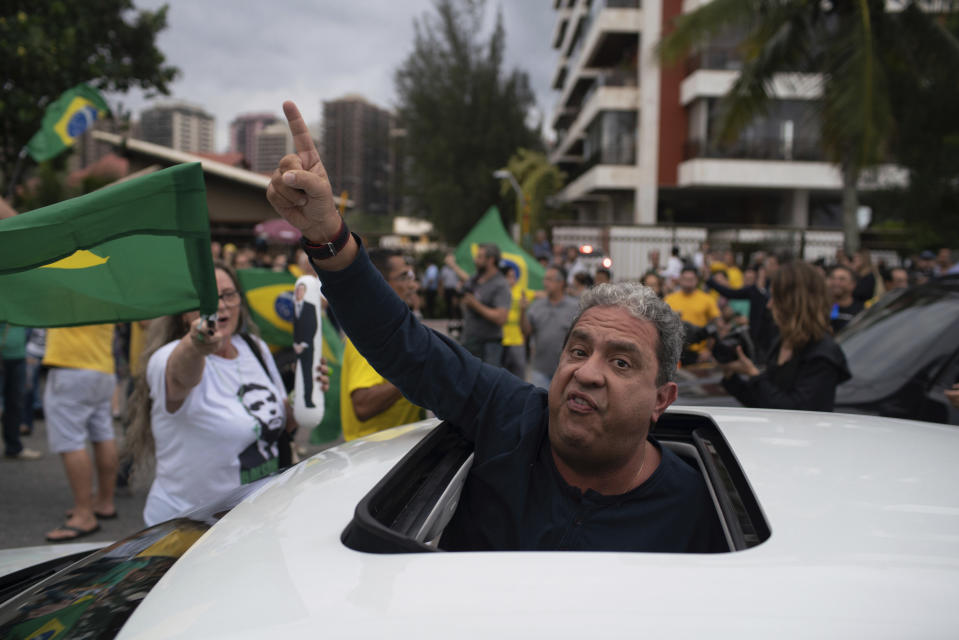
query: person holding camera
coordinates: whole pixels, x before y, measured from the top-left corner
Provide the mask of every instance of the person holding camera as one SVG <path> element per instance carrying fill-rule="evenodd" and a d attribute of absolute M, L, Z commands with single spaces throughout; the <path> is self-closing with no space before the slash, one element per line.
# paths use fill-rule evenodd
<path fill-rule="evenodd" d="M 824 411 L 833 411 L 836 386 L 851 377 L 844 354 L 831 335 L 828 315 L 829 305 L 824 278 L 809 264 L 797 260 L 781 266 L 771 277 L 769 309 L 780 331 L 780 339 L 772 345 L 764 371 L 760 371 L 738 346 L 737 359 L 720 365 L 724 372 L 723 387 L 746 407 Z"/>

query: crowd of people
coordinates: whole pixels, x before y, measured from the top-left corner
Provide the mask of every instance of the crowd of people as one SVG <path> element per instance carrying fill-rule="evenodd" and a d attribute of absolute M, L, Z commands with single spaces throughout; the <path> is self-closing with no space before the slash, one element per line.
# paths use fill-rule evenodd
<path fill-rule="evenodd" d="M 219 303 L 214 317 L 192 312 L 129 325 L 125 335 L 106 325 L 37 330 L 3 326 L 5 457 L 29 462 L 43 455 L 22 445 L 20 436 L 29 437 L 42 365 L 48 369 L 43 403 L 49 450 L 61 457 L 74 502 L 62 525 L 46 534 L 47 541 L 74 540 L 99 530 L 99 520 L 114 518 L 116 480 L 152 468 L 144 518 L 149 526 L 196 508 L 228 490 L 263 477 L 292 461 L 282 450 L 297 427 L 289 401 L 290 389 L 246 310 L 236 270 L 257 267 L 299 275 L 319 273 L 328 297 L 327 319 L 345 330 L 339 405 L 343 438 L 349 440 L 423 418 L 427 411 L 451 421 L 476 445 L 476 458 L 461 503 L 443 541 L 444 549 L 574 548 L 709 552 L 724 547 L 701 479 L 649 433 L 656 421 L 677 396 L 676 368 L 716 363 L 727 391 L 746 406 L 832 411 L 836 387 L 851 375 L 834 335 L 886 292 L 957 270 L 951 251 L 922 252 L 907 267 L 876 264 L 866 250 L 812 263 L 760 250 L 742 260 L 730 248 L 712 249 L 705 243 L 690 257 L 674 247 L 664 265 L 654 250 L 648 269 L 637 282 L 616 281 L 609 269 L 590 267 L 576 247 L 552 246 L 544 229 L 537 232 L 532 252 L 545 269 L 542 292 L 524 289 L 517 266 L 502 260 L 501 248 L 491 242 L 476 247 L 472 274 L 463 270 L 451 254 L 440 264 L 426 263 L 419 278 L 411 258 L 392 249 L 365 249 L 328 202 L 322 166 L 312 149 L 284 158 L 270 184 L 267 197 L 279 213 L 311 235 L 295 253 L 215 242 L 211 245 Z M 118 372 L 132 379 L 121 466 L 113 430 L 118 403 Z M 439 302 L 457 324 L 456 341 L 422 326 L 422 317 L 436 315 Z M 595 513 L 572 529 L 566 516 L 581 512 L 588 501 Z M 328 368 L 322 364 L 312 373 L 323 391 L 329 388 Z M 668 492 L 644 484 L 655 475 Z M 288 112 L 294 135 L 301 124 Z M 959 406 L 959 389 L 948 397 Z M 613 497 L 618 510 L 604 509 Z"/>

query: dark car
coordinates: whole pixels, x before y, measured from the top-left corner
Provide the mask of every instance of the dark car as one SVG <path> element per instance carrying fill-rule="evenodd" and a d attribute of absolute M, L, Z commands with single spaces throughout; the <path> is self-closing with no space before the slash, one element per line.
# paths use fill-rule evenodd
<path fill-rule="evenodd" d="M 950 405 L 943 392 L 959 381 L 959 276 L 945 276 L 904 290 L 889 293 L 859 315 L 839 333 L 836 339 L 846 356 L 853 378 L 837 387 L 835 412 L 859 413 L 959 425 L 959 411 Z M 715 363 L 703 363 L 681 369 L 678 376 L 679 392 L 678 405 L 697 406 L 739 406 L 738 401 L 728 395 L 721 384 L 722 374 Z"/>
<path fill-rule="evenodd" d="M 959 411 L 950 405 L 943 392 L 959 381 L 959 276 L 946 276 L 897 292 L 891 292 L 857 317 L 838 335 L 837 340 L 845 353 L 853 377 L 837 388 L 836 411 L 862 413 L 943 423 L 959 424 Z"/>

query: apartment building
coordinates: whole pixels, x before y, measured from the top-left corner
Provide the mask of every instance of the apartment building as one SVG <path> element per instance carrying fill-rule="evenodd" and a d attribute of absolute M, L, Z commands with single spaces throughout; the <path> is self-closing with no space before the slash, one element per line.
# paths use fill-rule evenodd
<path fill-rule="evenodd" d="M 159 104 L 142 112 L 140 120 L 140 136 L 142 140 L 181 151 L 194 153 L 198 152 L 215 153 L 215 118 L 204 111 L 201 107 L 184 102 L 170 102 Z"/>
<path fill-rule="evenodd" d="M 251 167 L 253 171 L 263 174 L 271 174 L 279 164 L 280 160 L 286 155 L 295 152 L 292 136 L 286 121 L 277 121 L 267 125 L 259 130 L 254 137 L 253 155 L 256 161 Z"/>
<path fill-rule="evenodd" d="M 264 128 L 282 120 L 276 114 L 268 113 L 250 113 L 238 115 L 230 124 L 230 151 L 242 153 L 248 167 L 252 168 L 258 166 L 257 159 L 257 136 Z"/>
<path fill-rule="evenodd" d="M 733 143 L 713 143 L 719 101 L 737 76 L 740 63 L 735 48 L 736 36 L 718 38 L 701 52 L 673 68 L 661 67 L 655 49 L 665 28 L 677 15 L 700 4 L 693 0 L 554 0 L 556 20 L 551 42 L 559 57 L 551 83 L 560 96 L 549 121 L 557 135 L 549 159 L 568 174 L 568 183 L 558 197 L 575 208 L 579 221 L 603 224 L 636 224 L 837 226 L 840 220 L 840 173 L 823 158 L 819 143 L 820 131 L 814 108 L 821 89 L 816 76 L 793 74 L 776 77 L 775 99 L 766 115 L 749 125 Z"/>
<path fill-rule="evenodd" d="M 389 112 L 370 103 L 363 97 L 354 94 L 335 100 L 323 102 L 323 113 L 322 142 L 324 163 L 333 186 L 338 194 L 345 190 L 357 209 L 368 213 L 383 214 L 390 212 L 390 132 L 392 116 Z"/>

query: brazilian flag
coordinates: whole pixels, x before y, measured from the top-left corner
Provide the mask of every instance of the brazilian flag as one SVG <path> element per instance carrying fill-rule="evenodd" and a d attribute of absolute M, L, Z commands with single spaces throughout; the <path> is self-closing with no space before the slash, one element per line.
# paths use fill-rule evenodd
<path fill-rule="evenodd" d="M 218 298 L 210 247 L 209 222 L 203 173 L 199 162 L 176 166 L 110 186 L 82 196 L 0 220 L 0 322 L 31 327 L 52 327 L 136 321 L 198 309 L 205 314 L 216 312 Z"/>
<path fill-rule="evenodd" d="M 474 258 L 479 245 L 485 243 L 494 243 L 500 248 L 502 260 L 516 267 L 518 273 L 517 286 L 526 290 L 542 290 L 545 270 L 539 262 L 513 242 L 502 223 L 498 207 L 492 206 L 482 217 L 457 247 L 454 255 L 458 265 L 470 274 L 475 272 Z"/>
<path fill-rule="evenodd" d="M 275 351 L 292 346 L 294 307 L 293 291 L 296 279 L 290 272 L 276 272 L 266 269 L 244 269 L 237 272 L 252 319 L 259 329 L 261 336 Z M 330 370 L 330 387 L 325 396 L 325 410 L 323 419 L 310 435 L 310 441 L 315 444 L 322 444 L 336 439 L 341 432 L 339 403 L 340 391 L 340 374 L 342 365 L 343 341 L 330 322 L 324 321 L 322 325 L 323 355 Z"/>
<path fill-rule="evenodd" d="M 267 269 L 244 269 L 237 272 L 253 321 L 259 329 L 261 336 L 274 350 L 292 346 L 294 307 L 293 291 L 296 278 L 288 272 L 277 272 Z"/>
<path fill-rule="evenodd" d="M 57 100 L 50 104 L 45 113 L 41 128 L 25 146 L 34 161 L 41 162 L 54 157 L 75 144 L 76 140 L 97 120 L 109 113 L 109 109 L 101 94 L 91 87 L 81 83 L 63 93 Z"/>

